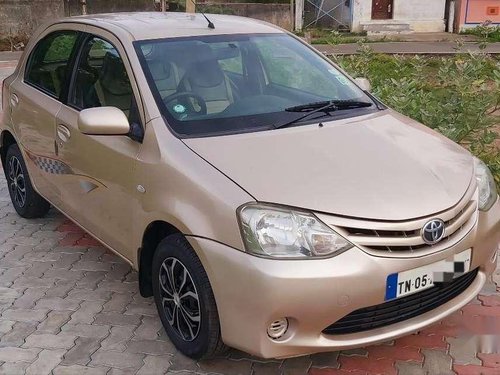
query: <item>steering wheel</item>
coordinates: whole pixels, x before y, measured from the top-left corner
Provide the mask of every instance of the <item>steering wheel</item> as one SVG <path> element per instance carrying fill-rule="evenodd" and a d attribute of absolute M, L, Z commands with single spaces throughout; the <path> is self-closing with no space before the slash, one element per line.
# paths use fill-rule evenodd
<path fill-rule="evenodd" d="M 200 109 L 196 110 L 191 102 L 192 101 L 187 100 L 183 101 L 187 106 L 190 112 L 199 115 L 203 115 L 207 114 L 207 108 L 206 101 L 199 95 L 193 92 L 189 91 L 184 91 L 186 92 L 181 92 L 175 93 L 163 99 L 164 103 L 166 105 L 174 100 L 182 98 L 191 98 L 195 99 Z M 184 113 L 185 109 L 181 104 L 178 110 L 176 109 L 177 105 L 173 107 L 173 111 L 177 114 L 180 115 Z"/>

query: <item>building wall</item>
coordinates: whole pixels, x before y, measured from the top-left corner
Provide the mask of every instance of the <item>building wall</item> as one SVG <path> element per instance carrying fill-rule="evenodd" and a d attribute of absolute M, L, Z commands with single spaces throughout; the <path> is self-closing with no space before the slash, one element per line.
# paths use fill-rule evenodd
<path fill-rule="evenodd" d="M 495 24 L 500 25 L 500 0 L 459 0 L 457 16 L 458 20 L 458 25 L 459 31 L 468 28 L 475 27 L 486 21 L 491 21 Z M 499 15 L 493 15 L 488 13 L 488 9 L 491 9 L 498 10 Z"/>
<path fill-rule="evenodd" d="M 409 31 L 418 32 L 440 32 L 445 30 L 445 24 L 444 19 L 446 0 L 394 0 L 393 13 L 393 20 L 372 20 L 372 0 L 352 0 L 354 3 L 353 11 L 352 30 L 358 32 L 363 31 L 365 24 L 393 24 L 400 23 L 409 25 Z"/>
<path fill-rule="evenodd" d="M 13 38 L 23 40 L 27 39 L 35 28 L 44 22 L 66 16 L 80 15 L 82 11 L 81 0 L 0 0 L 0 39 Z M 216 11 L 220 8 L 221 12 L 255 18 L 270 22 L 290 30 L 293 28 L 293 16 L 289 3 L 274 4 L 258 3 L 232 3 L 228 4 L 218 1 L 214 10 Z M 150 11 L 155 9 L 155 0 L 87 0 L 87 14 L 127 11 Z M 202 8 L 210 8 L 210 4 L 206 1 Z"/>
<path fill-rule="evenodd" d="M 18 37 L 25 38 L 36 27 L 47 20 L 64 16 L 64 5 L 63 0 L 0 0 L 0 38 Z"/>
<path fill-rule="evenodd" d="M 292 30 L 293 26 L 293 16 L 290 4 L 268 3 L 232 3 L 207 1 L 203 3 L 196 1 L 199 5 L 197 9 L 209 13 L 229 14 L 253 18 L 272 23 L 288 30 Z"/>
<path fill-rule="evenodd" d="M 150 11 L 155 9 L 155 4 L 154 0 L 86 0 L 87 6 L 87 13 L 89 14 L 134 11 Z M 80 15 L 82 10 L 81 0 L 60 0 L 65 2 L 66 11 L 66 15 Z"/>
<path fill-rule="evenodd" d="M 81 7 L 80 0 L 0 0 L 0 39 L 4 39 L 12 37 L 24 39 L 30 35 L 34 28 L 47 21 L 71 15 L 76 15 L 81 14 Z M 88 13 L 97 13 L 140 10 L 153 10 L 155 5 L 153 0 L 87 0 L 87 9 Z"/>

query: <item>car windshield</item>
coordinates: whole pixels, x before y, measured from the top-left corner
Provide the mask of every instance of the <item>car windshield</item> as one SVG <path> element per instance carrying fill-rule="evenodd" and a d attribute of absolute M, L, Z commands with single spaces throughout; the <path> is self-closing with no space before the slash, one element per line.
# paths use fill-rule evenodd
<path fill-rule="evenodd" d="M 364 102 L 373 103 L 371 99 L 342 73 L 318 54 L 292 36 L 281 34 L 268 34 L 201 36 L 140 41 L 135 46 L 148 81 L 161 111 L 171 129 L 181 137 L 207 136 L 269 129 L 291 122 L 295 125 L 305 124 L 327 115 L 323 110 L 295 123 L 294 121 L 305 114 L 296 107 L 312 103 L 319 104 L 332 100 Z M 359 108 L 353 106 L 332 115 L 345 117 L 360 115 L 374 110 L 375 106 Z"/>

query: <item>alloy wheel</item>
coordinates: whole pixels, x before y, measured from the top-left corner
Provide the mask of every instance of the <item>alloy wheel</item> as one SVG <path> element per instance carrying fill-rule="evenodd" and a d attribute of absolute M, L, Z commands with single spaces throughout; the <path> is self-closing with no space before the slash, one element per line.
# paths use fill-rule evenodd
<path fill-rule="evenodd" d="M 159 275 L 160 291 L 163 310 L 169 324 L 180 337 L 185 341 L 192 341 L 197 337 L 200 330 L 201 320 L 201 313 L 199 297 L 191 275 L 183 263 L 176 258 L 170 257 L 164 260 L 160 269 Z"/>
<path fill-rule="evenodd" d="M 19 160 L 16 156 L 12 156 L 9 161 L 9 171 L 8 175 L 9 179 L 9 187 L 11 191 L 14 200 L 18 207 L 23 207 L 26 203 L 26 191 L 25 178 L 22 166 Z"/>

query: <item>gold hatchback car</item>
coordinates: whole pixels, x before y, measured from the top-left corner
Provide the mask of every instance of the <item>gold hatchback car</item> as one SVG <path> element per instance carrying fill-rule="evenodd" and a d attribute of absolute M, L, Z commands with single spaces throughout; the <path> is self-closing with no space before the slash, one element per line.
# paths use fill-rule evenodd
<path fill-rule="evenodd" d="M 15 210 L 25 218 L 43 217 L 51 204 L 138 270 L 141 295 L 154 297 L 166 333 L 181 352 L 195 359 L 213 356 L 230 346 L 261 357 L 285 357 L 364 346 L 408 334 L 438 321 L 473 300 L 495 268 L 500 240 L 500 205 L 495 184 L 488 168 L 463 148 L 426 127 L 391 110 L 370 94 L 366 80 L 353 80 L 335 65 L 295 36 L 264 22 L 231 16 L 148 13 L 125 13 L 66 18 L 42 27 L 33 36 L 14 74 L 4 81 L 1 157 Z"/>

